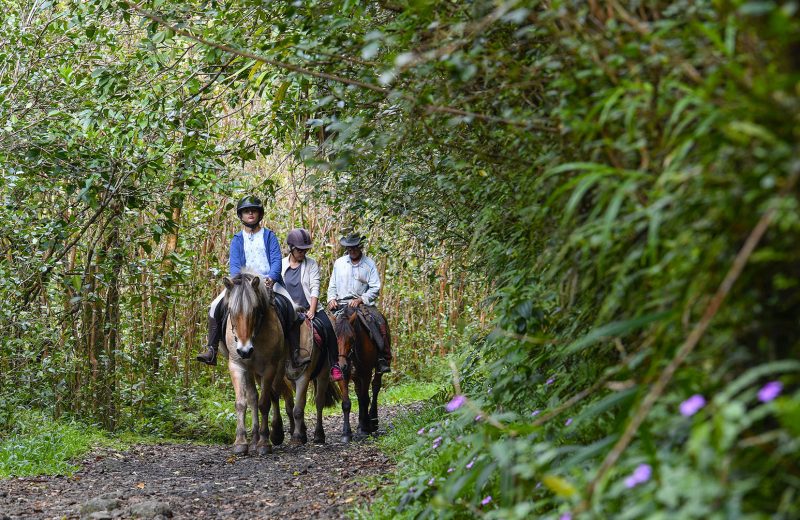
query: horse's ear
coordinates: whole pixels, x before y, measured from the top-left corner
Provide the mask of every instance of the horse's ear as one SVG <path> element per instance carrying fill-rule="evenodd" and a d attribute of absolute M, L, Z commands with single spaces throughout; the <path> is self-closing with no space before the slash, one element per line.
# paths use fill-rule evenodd
<path fill-rule="evenodd" d="M 234 288 L 234 284 L 231 278 L 226 276 L 225 278 L 224 276 L 223 282 L 227 290 L 230 291 Z"/>
<path fill-rule="evenodd" d="M 256 290 L 259 286 L 261 280 L 259 276 L 254 276 L 251 282 L 252 287 Z"/>

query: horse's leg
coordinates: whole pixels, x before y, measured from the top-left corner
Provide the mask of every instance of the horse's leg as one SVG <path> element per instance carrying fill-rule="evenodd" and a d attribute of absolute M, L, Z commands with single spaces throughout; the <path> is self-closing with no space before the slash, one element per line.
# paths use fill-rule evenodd
<path fill-rule="evenodd" d="M 251 438 L 250 449 L 255 451 L 259 441 L 259 414 L 258 391 L 255 381 L 255 374 L 247 374 L 245 381 L 245 385 L 247 396 L 247 403 L 251 411 Z"/>
<path fill-rule="evenodd" d="M 290 435 L 294 432 L 295 426 L 295 422 L 293 414 L 294 406 L 294 394 L 296 386 L 294 382 L 290 385 L 287 379 L 283 379 L 282 390 L 280 392 L 284 399 L 285 409 L 289 424 L 289 431 Z"/>
<path fill-rule="evenodd" d="M 313 442 L 317 444 L 325 444 L 325 436 L 322 418 L 324 408 L 327 397 L 328 389 L 330 382 L 330 378 L 328 364 L 326 363 L 316 380 L 315 392 L 316 416 L 316 421 Z"/>
<path fill-rule="evenodd" d="M 247 376 L 246 372 L 229 361 L 228 365 L 232 383 L 235 393 L 235 407 L 237 420 L 236 425 L 236 435 L 233 448 L 235 454 L 242 455 L 248 453 L 248 447 L 246 435 L 245 418 L 247 407 L 245 384 L 245 380 Z"/>
<path fill-rule="evenodd" d="M 272 447 L 267 441 L 269 434 L 269 428 L 268 428 L 270 404 L 271 395 L 270 390 L 266 385 L 263 376 L 260 380 L 261 392 L 258 403 L 258 409 L 261 416 L 261 427 L 259 431 L 259 440 L 257 446 L 259 456 L 263 456 L 272 453 Z"/>
<path fill-rule="evenodd" d="M 356 390 L 359 408 L 359 413 L 358 432 L 357 437 L 362 438 L 370 433 L 369 406 L 369 375 L 358 374 L 354 381 Z"/>
<path fill-rule="evenodd" d="M 351 402 L 349 396 L 349 380 L 346 375 L 345 378 L 338 382 L 340 386 L 342 397 L 343 426 L 342 437 L 342 442 L 349 443 L 352 438 L 352 433 L 350 423 Z"/>
<path fill-rule="evenodd" d="M 307 394 L 309 383 L 310 370 L 308 367 L 296 381 L 296 387 L 297 391 L 295 401 L 295 405 L 292 414 L 294 421 L 294 427 L 292 431 L 292 437 L 291 442 L 296 445 L 301 444 L 305 444 L 307 440 L 306 424 L 304 418 L 305 408 L 307 400 Z"/>
<path fill-rule="evenodd" d="M 278 370 L 273 367 L 268 369 L 270 376 L 268 383 L 271 390 L 271 403 L 274 407 L 272 417 L 270 440 L 273 445 L 279 445 L 283 443 L 285 433 L 284 433 L 279 400 L 281 395 L 281 391 L 283 383 L 283 378 L 282 373 L 278 375 Z"/>
<path fill-rule="evenodd" d="M 382 374 L 376 370 L 372 380 L 372 393 L 369 411 L 369 427 L 371 433 L 377 432 L 378 428 L 378 397 L 382 384 Z"/>

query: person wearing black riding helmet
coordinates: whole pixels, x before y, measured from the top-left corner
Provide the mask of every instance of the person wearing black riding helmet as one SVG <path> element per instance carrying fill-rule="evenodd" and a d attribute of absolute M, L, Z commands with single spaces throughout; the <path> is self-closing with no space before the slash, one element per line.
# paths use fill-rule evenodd
<path fill-rule="evenodd" d="M 298 228 L 288 232 L 286 243 L 289 248 L 289 255 L 283 258 L 281 272 L 284 284 L 296 307 L 305 309 L 305 318 L 311 321 L 317 335 L 321 341 L 321 346 L 327 354 L 331 367 L 336 361 L 337 347 L 335 334 L 331 323 L 323 308 L 318 305 L 318 301 L 320 289 L 320 271 L 318 263 L 307 255 L 308 250 L 312 248 L 312 241 L 310 233 L 306 229 Z M 299 367 L 305 366 L 310 360 L 311 352 L 300 349 L 298 344 L 294 357 L 295 364 Z"/>
<path fill-rule="evenodd" d="M 375 302 L 380 293 L 381 285 L 381 279 L 375 262 L 369 257 L 363 254 L 363 245 L 366 238 L 356 233 L 348 233 L 340 239 L 340 243 L 345 249 L 345 255 L 335 261 L 329 284 L 327 295 L 328 301 L 328 309 L 334 311 L 346 305 L 353 307 L 363 306 L 364 310 L 372 315 L 379 326 L 383 341 L 378 341 L 379 353 L 377 370 L 381 373 L 386 373 L 391 371 L 389 364 L 392 358 L 387 325 L 384 318 L 375 307 Z M 337 363 L 332 368 L 331 374 L 334 380 L 340 379 L 341 372 Z"/>
<path fill-rule="evenodd" d="M 232 239 L 230 246 L 229 265 L 230 277 L 235 276 L 245 267 L 261 275 L 274 292 L 289 297 L 282 285 L 281 268 L 281 252 L 279 242 L 275 234 L 261 225 L 264 214 L 264 208 L 261 200 L 253 195 L 248 195 L 240 199 L 236 207 L 236 214 L 244 227 Z M 222 337 L 222 328 L 220 322 L 222 316 L 220 303 L 225 296 L 224 289 L 212 303 L 209 310 L 208 324 L 209 328 L 207 349 L 195 359 L 209 365 L 216 365 L 217 349 Z"/>

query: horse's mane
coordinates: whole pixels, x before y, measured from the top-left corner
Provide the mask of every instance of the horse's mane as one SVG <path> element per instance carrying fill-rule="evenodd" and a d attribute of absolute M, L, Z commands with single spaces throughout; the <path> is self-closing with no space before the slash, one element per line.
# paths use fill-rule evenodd
<path fill-rule="evenodd" d="M 335 322 L 335 333 L 337 338 L 344 340 L 349 340 L 356 336 L 352 325 L 350 323 L 349 319 L 358 309 L 354 307 L 346 306 L 342 314 Z"/>
<path fill-rule="evenodd" d="M 244 269 L 232 279 L 235 288 L 226 295 L 228 310 L 232 315 L 259 316 L 263 316 L 265 310 L 271 302 L 272 292 L 265 283 L 263 277 L 252 271 Z M 252 280 L 256 277 L 261 277 L 261 282 L 256 289 L 252 289 Z"/>

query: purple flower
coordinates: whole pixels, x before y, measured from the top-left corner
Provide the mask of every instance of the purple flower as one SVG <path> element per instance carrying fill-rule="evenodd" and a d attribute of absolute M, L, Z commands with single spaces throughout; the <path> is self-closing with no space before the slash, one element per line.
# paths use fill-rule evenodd
<path fill-rule="evenodd" d="M 453 472 L 454 470 L 455 469 L 451 467 L 449 468 L 448 468 L 447 472 L 448 474 Z"/>
<path fill-rule="evenodd" d="M 705 398 L 699 394 L 695 394 L 690 397 L 681 403 L 679 407 L 680 413 L 684 416 L 689 417 L 693 415 L 705 406 L 706 402 Z"/>
<path fill-rule="evenodd" d="M 560 520 L 572 520 L 572 515 L 569 513 L 563 513 L 559 519 Z"/>
<path fill-rule="evenodd" d="M 772 381 L 767 383 L 759 390 L 758 395 L 758 399 L 762 402 L 768 402 L 773 400 L 781 393 L 783 386 L 780 381 Z"/>
<path fill-rule="evenodd" d="M 565 422 L 565 426 L 569 426 L 573 421 L 573 419 L 572 418 L 568 418 Z"/>
<path fill-rule="evenodd" d="M 419 435 L 423 435 L 425 432 L 425 428 L 423 427 L 424 428 L 420 428 L 417 433 Z"/>
<path fill-rule="evenodd" d="M 648 464 L 640 464 L 634 471 L 631 475 L 626 478 L 624 482 L 627 488 L 632 488 L 640 484 L 647 482 L 651 478 L 652 474 L 652 467 Z"/>
<path fill-rule="evenodd" d="M 466 469 L 471 469 L 473 466 L 475 462 L 475 459 L 473 459 L 468 463 L 465 465 Z"/>
<path fill-rule="evenodd" d="M 491 495 L 489 495 L 485 497 L 481 502 L 482 505 L 486 505 L 493 501 Z"/>
<path fill-rule="evenodd" d="M 466 397 L 461 394 L 454 396 L 452 400 L 446 405 L 446 409 L 448 412 L 452 412 L 456 410 L 462 406 L 466 401 Z"/>
<path fill-rule="evenodd" d="M 438 448 L 441 443 L 442 439 L 442 437 L 440 436 L 433 441 L 433 447 L 434 449 Z"/>
<path fill-rule="evenodd" d="M 433 477 L 428 481 L 428 485 L 430 486 L 434 484 L 435 480 L 435 478 Z"/>
<path fill-rule="evenodd" d="M 477 422 L 481 421 L 482 420 L 482 416 L 483 415 L 480 414 L 476 415 L 476 416 L 474 420 Z"/>
<path fill-rule="evenodd" d="M 534 417 L 538 415 L 541 411 L 537 409 L 531 412 L 531 416 Z"/>
<path fill-rule="evenodd" d="M 555 378 L 553 377 L 551 377 L 546 380 L 545 384 L 548 385 L 552 384 L 555 380 Z"/>

